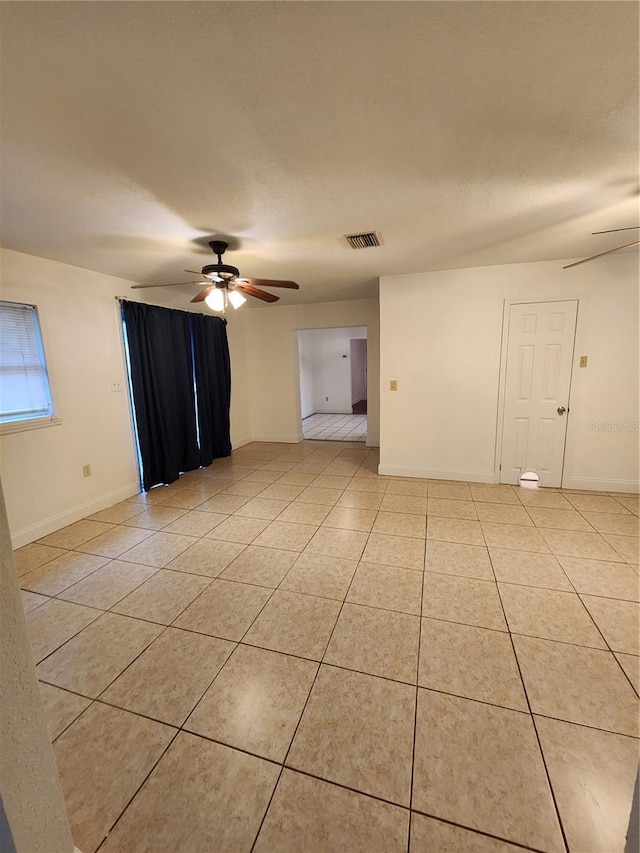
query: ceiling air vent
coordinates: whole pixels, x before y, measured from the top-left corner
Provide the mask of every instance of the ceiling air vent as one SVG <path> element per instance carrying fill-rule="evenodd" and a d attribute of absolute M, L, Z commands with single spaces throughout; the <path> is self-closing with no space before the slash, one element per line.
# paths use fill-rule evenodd
<path fill-rule="evenodd" d="M 362 249 L 380 246 L 381 242 L 380 238 L 377 232 L 366 232 L 357 234 L 345 235 L 347 241 L 352 249 Z"/>

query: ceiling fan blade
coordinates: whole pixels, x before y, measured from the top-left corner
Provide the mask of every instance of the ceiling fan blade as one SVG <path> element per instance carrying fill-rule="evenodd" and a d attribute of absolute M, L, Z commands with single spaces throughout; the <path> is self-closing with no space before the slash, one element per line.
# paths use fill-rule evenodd
<path fill-rule="evenodd" d="M 599 253 L 589 257 L 570 264 L 563 267 L 563 269 L 568 269 L 602 257 L 634 246 L 640 245 L 640 240 L 627 244 L 623 245 L 607 251 Z"/>
<path fill-rule="evenodd" d="M 279 297 L 261 290 L 248 284 L 236 284 L 234 289 L 255 297 L 267 302 L 272 303 L 279 300 Z"/>
<path fill-rule="evenodd" d="M 592 232 L 592 235 L 596 235 L 601 234 L 618 232 L 628 230 L 639 230 L 640 226 L 631 226 L 629 227 L 612 229 L 601 231 Z"/>
<path fill-rule="evenodd" d="M 215 289 L 215 285 L 209 285 L 199 292 L 194 298 L 190 300 L 193 303 L 198 303 L 204 301 L 209 294 L 211 292 Z"/>
<path fill-rule="evenodd" d="M 299 289 L 299 285 L 296 282 L 283 280 L 272 280 L 253 278 L 246 278 L 248 279 L 243 279 L 241 283 L 245 282 L 252 286 L 278 287 L 292 289 Z"/>
<path fill-rule="evenodd" d="M 157 287 L 173 287 L 177 286 L 198 285 L 205 283 L 201 280 L 199 281 L 195 281 L 175 283 L 159 284 L 140 284 L 132 285 L 130 289 L 139 289 Z"/>

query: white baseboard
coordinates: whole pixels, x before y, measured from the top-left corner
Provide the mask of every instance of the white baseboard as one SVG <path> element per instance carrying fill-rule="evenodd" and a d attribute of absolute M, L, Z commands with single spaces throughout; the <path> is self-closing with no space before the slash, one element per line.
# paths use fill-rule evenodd
<path fill-rule="evenodd" d="M 393 466 L 379 465 L 378 472 L 381 475 L 427 479 L 433 479 L 474 482 L 477 483 L 496 483 L 495 473 L 486 473 L 431 469 L 406 468 Z"/>
<path fill-rule="evenodd" d="M 577 477 L 568 477 L 563 480 L 562 488 L 567 489 L 583 490 L 606 491 L 610 492 L 631 493 L 635 494 L 640 492 L 640 481 L 636 480 L 628 480 L 604 479 Z"/>
<path fill-rule="evenodd" d="M 21 547 L 64 527 L 136 494 L 140 492 L 140 485 L 137 481 L 126 486 L 51 517 L 11 534 L 12 544 L 13 549 Z"/>
<path fill-rule="evenodd" d="M 335 407 L 328 409 L 320 409 L 316 408 L 313 414 L 317 414 L 319 415 L 323 414 L 334 415 L 352 415 L 353 413 L 352 409 L 337 409 Z"/>

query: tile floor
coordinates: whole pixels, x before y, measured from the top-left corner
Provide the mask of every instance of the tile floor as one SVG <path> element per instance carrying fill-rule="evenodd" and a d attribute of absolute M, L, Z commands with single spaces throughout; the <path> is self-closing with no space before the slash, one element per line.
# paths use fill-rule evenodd
<path fill-rule="evenodd" d="M 314 414 L 302 420 L 302 426 L 304 439 L 312 440 L 349 441 L 366 442 L 367 434 L 367 415 L 337 414 Z"/>
<path fill-rule="evenodd" d="M 75 841 L 83 853 L 203 853 L 207 851 L 364 851 L 515 853 L 523 848 L 548 853 L 616 853 L 623 848 L 638 757 L 638 497 L 378 477 L 376 451 L 355 444 L 304 442 L 298 445 L 251 444 L 172 485 L 129 499 L 18 550 L 16 556 L 39 677 Z"/>

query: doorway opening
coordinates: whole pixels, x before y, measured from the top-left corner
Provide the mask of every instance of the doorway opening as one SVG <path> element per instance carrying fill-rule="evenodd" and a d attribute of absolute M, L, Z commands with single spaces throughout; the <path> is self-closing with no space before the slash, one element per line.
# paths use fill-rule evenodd
<path fill-rule="evenodd" d="M 297 331 L 302 434 L 305 439 L 366 442 L 367 434 L 367 326 L 304 330 Z"/>

